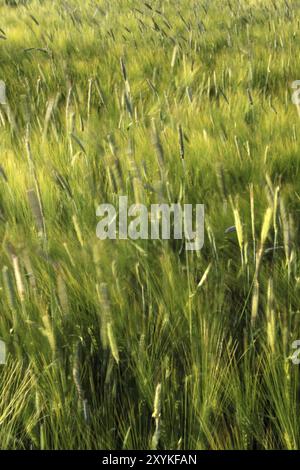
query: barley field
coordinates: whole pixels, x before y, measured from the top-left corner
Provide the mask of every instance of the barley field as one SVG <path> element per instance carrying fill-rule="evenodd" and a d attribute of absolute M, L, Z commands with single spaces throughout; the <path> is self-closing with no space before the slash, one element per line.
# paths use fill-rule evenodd
<path fill-rule="evenodd" d="M 56 0 L 0 1 L 0 78 L 5 84 L 6 97 L 0 108 L 0 338 L 5 359 L 0 366 L 0 449 L 159 449 L 197 450 L 242 449 L 298 449 L 300 445 L 300 379 L 299 375 L 300 305 L 299 213 L 300 207 L 300 112 L 295 81 L 300 78 L 300 2 L 296 0 L 147 0 Z M 205 205 L 204 244 L 200 251 L 186 251 L 185 240 L 101 239 L 96 237 L 97 207 L 102 203 L 118 204 L 119 195 L 126 195 L 131 204 L 191 203 Z"/>

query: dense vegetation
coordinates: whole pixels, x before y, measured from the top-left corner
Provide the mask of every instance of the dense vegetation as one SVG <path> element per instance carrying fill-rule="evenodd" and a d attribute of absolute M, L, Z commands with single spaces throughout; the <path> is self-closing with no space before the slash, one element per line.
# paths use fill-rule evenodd
<path fill-rule="evenodd" d="M 7 103 L 0 106 L 0 235 L 1 245 L 0 336 L 7 346 L 7 363 L 0 366 L 0 446 L 4 449 L 275 449 L 295 449 L 300 446 L 299 367 L 292 362 L 293 342 L 300 338 L 300 263 L 298 251 L 300 182 L 299 173 L 299 113 L 291 98 L 291 83 L 300 78 L 300 6 L 298 1 L 196 0 L 92 0 L 0 1 L 0 78 L 6 83 Z M 205 243 L 201 252 L 187 252 L 181 240 L 99 240 L 96 236 L 96 208 L 102 201 L 117 204 L 119 195 L 128 195 L 130 201 L 148 204 L 163 202 L 205 203 Z"/>

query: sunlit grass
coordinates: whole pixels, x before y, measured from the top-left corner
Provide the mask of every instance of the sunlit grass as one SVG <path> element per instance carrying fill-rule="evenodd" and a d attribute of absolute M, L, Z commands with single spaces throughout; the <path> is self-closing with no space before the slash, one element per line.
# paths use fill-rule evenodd
<path fill-rule="evenodd" d="M 7 105 L 0 105 L 0 261 L 0 338 L 7 343 L 7 363 L 0 366 L 0 446 L 4 449 L 254 449 L 299 449 L 299 369 L 291 361 L 293 341 L 299 338 L 299 301 L 298 220 L 300 185 L 298 166 L 299 116 L 291 98 L 291 82 L 300 79 L 298 1 L 169 1 L 150 0 L 146 3 L 129 0 L 58 1 L 0 2 L 0 77 L 7 85 Z M 205 203 L 205 242 L 202 251 L 186 253 L 180 241 L 97 240 L 96 235 L 96 208 L 102 201 L 117 204 L 119 195 L 128 195 L 130 203 Z"/>

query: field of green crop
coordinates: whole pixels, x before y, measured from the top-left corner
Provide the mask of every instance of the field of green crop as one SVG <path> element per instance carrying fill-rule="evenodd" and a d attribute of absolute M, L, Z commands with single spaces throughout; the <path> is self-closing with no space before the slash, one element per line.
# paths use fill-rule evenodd
<path fill-rule="evenodd" d="M 300 339 L 300 269 L 299 248 L 300 172 L 300 111 L 292 101 L 292 83 L 300 77 L 300 2 L 293 0 L 64 0 L 0 1 L 0 79 L 6 83 L 6 100 L 0 107 L 0 339 L 6 347 L 6 363 L 0 366 L 0 449 L 296 449 L 300 447 L 300 378 L 294 341 Z M 117 205 L 120 194 L 128 196 L 130 203 L 188 203 L 205 205 L 205 242 L 201 251 L 186 251 L 182 240 L 98 240 L 96 206 L 105 202 Z"/>

